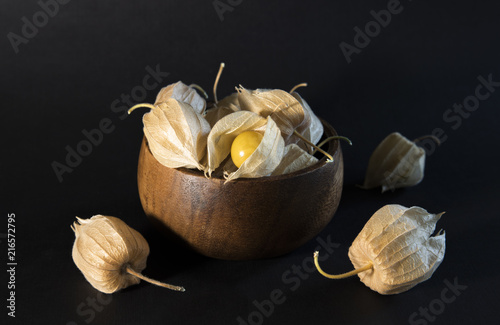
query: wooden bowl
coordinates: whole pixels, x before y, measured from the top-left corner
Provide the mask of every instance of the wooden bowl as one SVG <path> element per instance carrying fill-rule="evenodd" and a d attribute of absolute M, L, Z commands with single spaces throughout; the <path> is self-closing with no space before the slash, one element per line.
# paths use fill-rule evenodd
<path fill-rule="evenodd" d="M 242 260 L 264 258 L 277 256 L 290 252 L 313 238 L 329 223 L 339 204 L 343 183 L 343 164 L 341 148 L 338 141 L 330 141 L 327 151 L 334 157 L 334 162 L 326 163 L 326 158 L 322 158 L 318 163 L 305 169 L 285 175 L 248 179 L 236 179 L 225 184 L 222 178 L 206 178 L 202 172 L 183 168 L 174 169 L 163 166 L 152 155 L 144 137 L 141 148 L 138 165 L 138 188 L 141 202 L 145 213 L 152 223 L 171 238 L 181 242 L 201 254 L 215 258 L 231 260 Z M 326 137 L 336 135 L 335 130 L 323 120 Z"/>

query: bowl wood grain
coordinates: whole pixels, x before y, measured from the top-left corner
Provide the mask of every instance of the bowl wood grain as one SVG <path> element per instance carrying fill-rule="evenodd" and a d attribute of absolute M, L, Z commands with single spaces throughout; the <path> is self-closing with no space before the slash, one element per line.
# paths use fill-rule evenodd
<path fill-rule="evenodd" d="M 197 252 L 210 257 L 231 260 L 242 260 L 264 258 L 278 256 L 292 251 L 317 235 L 331 220 L 339 204 L 343 182 L 343 162 L 341 149 L 338 141 L 329 142 L 328 151 L 334 158 L 334 162 L 327 162 L 323 157 L 317 164 L 290 174 L 252 179 L 238 179 L 225 184 L 222 178 L 206 178 L 202 172 L 183 168 L 173 169 L 161 165 L 152 155 L 144 137 L 140 151 L 138 167 L 138 187 L 140 199 L 145 213 L 152 223 L 170 238 L 183 243 Z M 323 120 L 325 136 L 337 135 L 334 129 Z"/>

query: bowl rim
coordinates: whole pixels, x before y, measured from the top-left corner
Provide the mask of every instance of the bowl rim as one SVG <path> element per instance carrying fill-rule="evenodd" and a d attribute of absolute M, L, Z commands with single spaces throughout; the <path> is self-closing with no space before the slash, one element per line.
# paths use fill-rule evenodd
<path fill-rule="evenodd" d="M 328 164 L 337 162 L 334 158 L 334 162 L 327 162 L 325 155 L 315 164 L 305 168 L 298 170 L 294 172 L 280 175 L 257 177 L 259 178 L 238 178 L 230 181 L 229 183 L 258 182 L 263 182 L 276 181 L 288 179 L 298 176 L 306 175 Z M 206 177 L 203 171 L 183 167 L 177 168 L 171 168 L 158 163 L 161 168 L 173 169 L 180 173 L 194 177 L 201 177 L 209 180 L 226 182 L 225 178 L 217 176 Z M 321 118 L 319 118 L 322 124 L 324 129 L 322 137 L 328 138 L 329 137 L 338 135 L 336 131 L 328 122 Z M 331 141 L 327 143 L 328 147 L 325 151 L 334 157 L 340 148 L 339 140 L 335 141 Z M 143 140 L 149 153 L 156 160 L 150 149 L 146 137 L 144 136 Z"/>

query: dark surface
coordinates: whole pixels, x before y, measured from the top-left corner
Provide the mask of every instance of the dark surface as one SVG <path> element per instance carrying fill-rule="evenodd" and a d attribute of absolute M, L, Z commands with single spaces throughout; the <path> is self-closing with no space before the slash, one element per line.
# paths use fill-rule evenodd
<path fill-rule="evenodd" d="M 61 6 L 59 12 L 15 53 L 7 37 L 9 31 L 22 36 L 23 17 L 31 18 L 41 7 L 34 1 L 1 1 L 0 29 L 2 125 L 0 170 L 1 217 L 0 233 L 6 234 L 8 213 L 16 213 L 16 318 L 7 317 L 7 308 L 1 307 L 2 324 L 17 324 L 234 324 L 253 315 L 255 324 L 260 324 L 253 301 L 262 302 L 282 290 L 281 303 L 263 318 L 263 324 L 405 324 L 421 308 L 431 308 L 435 315 L 415 316 L 413 324 L 494 324 L 498 319 L 498 292 L 500 281 L 498 268 L 499 216 L 493 206 L 498 195 L 498 138 L 500 91 L 498 87 L 466 117 L 444 119 L 443 114 L 475 92 L 479 76 L 500 81 L 499 6 L 495 1 L 402 1 L 403 10 L 348 63 L 339 46 L 342 41 L 352 45 L 356 26 L 363 27 L 373 19 L 369 12 L 387 8 L 387 1 L 232 1 L 239 4 L 220 21 L 211 1 L 73 1 Z M 210 259 L 183 250 L 158 236 L 143 214 L 137 191 L 136 166 L 142 136 L 141 111 L 121 120 L 123 109 L 112 110 L 112 102 L 142 84 L 148 65 L 170 74 L 163 77 L 162 86 L 180 80 L 211 89 L 220 61 L 227 63 L 219 88 L 219 97 L 231 93 L 235 86 L 290 89 L 295 84 L 308 81 L 309 87 L 299 90 L 317 114 L 333 125 L 339 133 L 350 137 L 355 145 L 348 147 L 344 144 L 345 186 L 339 209 L 330 224 L 316 238 L 286 256 L 264 260 L 233 262 Z M 431 212 L 447 211 L 437 226 L 446 230 L 447 250 L 444 260 L 431 279 L 402 294 L 383 297 L 364 286 L 356 277 L 340 281 L 328 280 L 310 268 L 310 259 L 319 239 L 335 242 L 333 254 L 321 265 L 329 272 L 342 272 L 352 268 L 347 255 L 349 245 L 374 211 L 388 203 L 420 206 Z M 69 226 L 77 217 L 88 218 L 97 213 L 117 216 L 144 235 L 152 248 L 145 275 L 187 287 L 184 294 L 142 283 L 110 296 L 102 296 L 86 282 L 70 258 L 74 236 Z M 428 157 L 424 181 L 416 187 L 381 194 L 379 190 L 364 191 L 354 186 L 362 182 L 368 159 L 375 146 L 390 132 L 399 131 L 411 139 L 441 128 L 448 139 Z M 84 137 L 81 131 L 95 129 L 102 119 L 109 118 L 114 128 L 88 156 L 59 182 L 51 166 L 53 161 L 64 162 L 67 146 L 74 148 Z M 457 297 L 445 291 L 446 304 L 441 297 L 449 281 L 466 286 Z M 1 301 L 8 299 L 6 270 L 0 274 Z M 1 237 L 1 269 L 6 268 L 6 238 Z M 144 101 L 153 102 L 159 86 L 147 92 Z M 305 260 L 307 271 L 294 275 Z"/>

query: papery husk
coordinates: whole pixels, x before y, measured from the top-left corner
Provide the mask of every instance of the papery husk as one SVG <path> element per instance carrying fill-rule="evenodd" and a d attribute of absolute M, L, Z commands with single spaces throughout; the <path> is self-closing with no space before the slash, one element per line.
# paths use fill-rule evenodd
<path fill-rule="evenodd" d="M 143 116 L 144 132 L 151 152 L 158 162 L 167 167 L 172 168 L 186 167 L 187 168 L 196 168 L 203 171 L 205 167 L 201 162 L 206 152 L 207 137 L 210 131 L 210 125 L 201 114 L 197 113 L 190 105 L 176 100 L 172 98 L 167 98 L 164 102 L 160 102 L 155 108 Z"/>
<path fill-rule="evenodd" d="M 72 225 L 76 238 L 73 247 L 72 256 L 75 263 L 90 284 L 99 291 L 106 293 L 111 293 L 135 284 L 139 283 L 140 279 L 123 270 L 127 266 L 139 273 L 146 268 L 146 261 L 149 254 L 149 247 L 147 242 L 141 234 L 128 226 L 120 219 L 108 216 L 97 215 L 89 219 L 79 219 Z"/>
<path fill-rule="evenodd" d="M 280 163 L 272 173 L 273 176 L 286 174 L 294 172 L 316 164 L 319 160 L 317 158 L 311 155 L 302 149 L 296 144 L 290 144 L 285 147 L 283 157 Z"/>
<path fill-rule="evenodd" d="M 161 89 L 157 95 L 156 100 L 154 105 L 157 105 L 161 103 L 166 102 L 168 98 L 173 98 L 180 102 L 182 102 L 190 105 L 197 113 L 202 114 L 205 110 L 207 105 L 205 99 L 199 95 L 197 91 L 192 87 L 185 84 L 180 81 L 169 85 Z"/>
<path fill-rule="evenodd" d="M 230 153 L 231 146 L 234 139 L 242 132 L 251 130 L 258 131 L 262 131 L 266 129 L 267 120 L 257 114 L 247 111 L 236 111 L 218 120 L 208 135 L 207 144 L 207 155 L 208 159 L 207 163 L 206 174 L 211 177 L 212 172 L 218 168 L 221 163 Z"/>
<path fill-rule="evenodd" d="M 308 104 L 297 92 L 293 92 L 292 95 L 302 106 L 304 110 L 305 119 L 310 119 L 310 123 L 304 123 L 296 129 L 297 131 L 310 141 L 310 143 L 317 144 L 323 135 L 324 129 L 323 125 L 319 118 L 315 115 L 313 111 Z"/>
<path fill-rule="evenodd" d="M 414 143 L 403 136 L 398 131 L 390 134 L 379 144 L 370 157 L 364 183 L 362 188 L 369 189 L 381 186 L 383 192 L 399 188 L 412 186 L 421 182 L 424 176 L 425 158 L 425 151 Z"/>
<path fill-rule="evenodd" d="M 430 278 L 442 261 L 445 253 L 445 232 L 439 232 L 436 236 L 431 236 L 435 229 L 436 222 L 440 219 L 442 214 L 430 214 L 425 209 L 418 207 L 407 208 L 400 205 L 386 205 L 380 209 L 370 218 L 349 249 L 349 257 L 355 268 L 359 269 L 370 263 L 373 264 L 373 268 L 358 274 L 361 281 L 371 289 L 385 295 L 401 293 L 410 289 L 417 284 Z"/>
<path fill-rule="evenodd" d="M 307 128 L 311 122 L 310 118 L 305 115 L 304 109 L 297 99 L 286 91 L 275 89 L 259 89 L 250 91 L 240 86 L 237 90 L 238 92 L 238 99 L 241 109 L 254 112 L 264 117 L 270 116 L 276 123 L 280 129 L 283 138 L 286 144 L 297 143 L 300 139 L 293 135 L 294 131 L 300 127 Z"/>
<path fill-rule="evenodd" d="M 237 111 L 240 110 L 240 106 L 238 98 L 238 94 L 239 93 L 235 92 L 225 97 L 213 105 L 217 107 L 228 107 L 232 109 L 233 111 Z"/>
<path fill-rule="evenodd" d="M 270 175 L 280 163 L 282 159 L 284 151 L 284 141 L 281 135 L 281 131 L 271 117 L 268 117 L 266 128 L 259 146 L 255 150 L 242 164 L 236 171 L 225 175 L 226 181 L 230 181 L 239 178 L 256 178 Z"/>
<path fill-rule="evenodd" d="M 237 93 L 233 93 L 220 101 L 216 103 L 206 111 L 205 118 L 209 123 L 212 128 L 217 121 L 225 116 L 230 114 L 236 111 L 240 110 L 238 100 Z"/>

